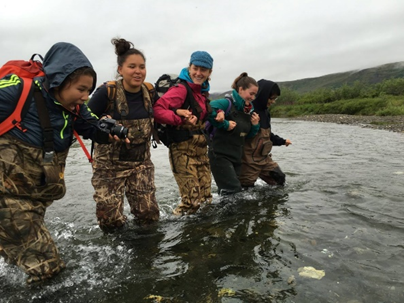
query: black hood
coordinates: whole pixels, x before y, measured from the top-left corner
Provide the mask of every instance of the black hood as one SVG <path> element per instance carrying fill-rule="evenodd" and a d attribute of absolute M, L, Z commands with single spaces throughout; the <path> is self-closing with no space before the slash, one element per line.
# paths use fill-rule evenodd
<path fill-rule="evenodd" d="M 266 129 L 270 127 L 270 117 L 268 111 L 268 100 L 271 95 L 276 95 L 280 96 L 280 89 L 278 85 L 274 82 L 264 79 L 258 80 L 259 89 L 256 97 L 254 101 L 252 102 L 254 106 L 254 110 L 260 117 L 260 128 Z"/>
<path fill-rule="evenodd" d="M 49 91 L 61 85 L 62 82 L 72 73 L 76 70 L 83 67 L 92 67 L 91 63 L 81 50 L 74 45 L 70 43 L 60 42 L 53 45 L 45 55 L 43 65 L 47 80 Z M 93 81 L 93 86 L 90 93 L 95 89 L 96 83 L 96 77 Z"/>

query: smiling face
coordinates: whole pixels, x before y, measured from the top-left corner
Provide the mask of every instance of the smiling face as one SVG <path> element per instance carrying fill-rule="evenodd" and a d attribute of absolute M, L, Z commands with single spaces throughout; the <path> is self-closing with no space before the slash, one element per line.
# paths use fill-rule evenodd
<path fill-rule="evenodd" d="M 250 84 L 248 88 L 246 89 L 241 88 L 243 87 L 239 87 L 238 93 L 244 100 L 247 105 L 251 103 L 255 98 L 258 91 L 258 86 L 257 86 Z"/>
<path fill-rule="evenodd" d="M 56 87 L 55 90 L 55 97 L 57 101 L 61 103 L 63 107 L 72 111 L 75 109 L 76 105 L 81 105 L 85 103 L 88 99 L 91 91 L 93 87 L 93 82 L 94 80 L 92 76 L 88 75 L 81 75 L 76 79 L 75 79 L 70 83 L 62 88 Z"/>
<path fill-rule="evenodd" d="M 202 67 L 191 64 L 188 69 L 190 77 L 195 84 L 202 85 L 210 76 L 212 72 L 212 70 L 207 68 Z"/>
<path fill-rule="evenodd" d="M 125 89 L 130 92 L 136 92 L 140 91 L 142 83 L 143 83 L 146 77 L 146 66 L 144 58 L 138 54 L 132 54 L 127 57 L 125 61 L 122 65 L 118 67 L 118 73 L 122 76 L 123 80 L 123 85 Z"/>
<path fill-rule="evenodd" d="M 275 94 L 271 96 L 270 96 L 267 103 L 267 107 L 268 107 L 276 102 L 276 101 L 278 97 L 279 96 Z"/>

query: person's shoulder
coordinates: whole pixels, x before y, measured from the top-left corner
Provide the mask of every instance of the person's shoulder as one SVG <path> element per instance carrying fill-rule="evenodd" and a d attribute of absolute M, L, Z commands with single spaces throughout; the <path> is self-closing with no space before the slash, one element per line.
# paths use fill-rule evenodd
<path fill-rule="evenodd" d="M 160 97 L 164 99 L 171 98 L 176 98 L 178 97 L 185 98 L 185 97 L 187 93 L 187 89 L 184 83 L 177 83 L 168 89 L 168 90 L 165 94 Z"/>
<path fill-rule="evenodd" d="M 103 83 L 97 87 L 92 95 L 92 99 L 94 97 L 99 98 L 103 98 L 108 97 L 108 82 L 105 82 Z"/>
<path fill-rule="evenodd" d="M 231 100 L 230 100 L 226 97 L 218 99 L 217 99 L 210 101 L 210 104 L 224 104 L 228 105 Z"/>
<path fill-rule="evenodd" d="M 108 87 L 111 86 L 115 86 L 116 88 L 116 82 L 114 81 L 107 81 L 105 82 L 104 82 L 96 88 L 96 91 L 107 91 Z"/>
<path fill-rule="evenodd" d="M 0 99 L 4 101 L 5 100 L 11 101 L 18 100 L 21 93 L 21 87 L 23 84 L 23 79 L 18 76 L 14 74 L 9 74 L 0 79 L 0 91 L 1 97 Z"/>
<path fill-rule="evenodd" d="M 0 84 L 1 82 L 0 88 L 4 88 L 12 86 L 17 86 L 22 84 L 24 79 L 15 74 L 8 74 L 1 78 L 0 79 Z M 39 77 L 38 78 L 39 80 Z"/>

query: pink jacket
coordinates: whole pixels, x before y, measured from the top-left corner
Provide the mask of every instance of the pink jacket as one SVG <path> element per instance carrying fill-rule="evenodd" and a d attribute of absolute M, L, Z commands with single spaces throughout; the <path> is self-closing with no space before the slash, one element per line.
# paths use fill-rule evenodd
<path fill-rule="evenodd" d="M 175 125 L 173 126 L 183 125 L 182 117 L 176 115 L 174 111 L 181 108 L 186 98 L 187 88 L 183 85 L 179 84 L 179 85 L 171 87 L 162 97 L 160 97 L 153 107 L 154 114 L 154 118 L 157 123 L 164 124 Z M 191 89 L 194 97 L 197 102 L 202 109 L 199 119 L 203 121 L 207 114 L 206 105 L 206 98 L 201 92 L 201 85 L 196 84 L 187 82 Z"/>

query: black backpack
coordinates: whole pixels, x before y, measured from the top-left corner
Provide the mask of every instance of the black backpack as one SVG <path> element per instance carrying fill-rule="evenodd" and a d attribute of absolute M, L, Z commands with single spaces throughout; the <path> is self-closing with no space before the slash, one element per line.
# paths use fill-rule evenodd
<path fill-rule="evenodd" d="M 187 82 L 181 79 L 175 74 L 164 74 L 158 78 L 155 84 L 155 90 L 159 97 L 163 96 L 167 92 L 169 88 L 173 86 L 184 85 L 187 90 L 187 95 L 182 107 L 184 109 L 188 108 L 195 109 L 197 103 Z M 166 146 L 169 147 L 172 143 L 176 143 L 188 140 L 193 136 L 194 132 L 187 130 L 179 130 L 174 127 L 170 125 L 162 124 L 155 122 L 154 126 L 155 132 L 157 136 L 153 136 L 154 141 L 158 143 L 162 143 Z"/>

